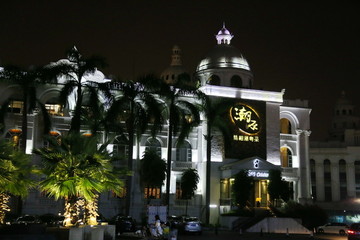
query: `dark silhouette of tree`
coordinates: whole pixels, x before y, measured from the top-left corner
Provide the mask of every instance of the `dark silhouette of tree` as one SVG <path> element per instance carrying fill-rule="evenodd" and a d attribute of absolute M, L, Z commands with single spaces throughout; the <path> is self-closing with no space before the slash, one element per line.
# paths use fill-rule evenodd
<path fill-rule="evenodd" d="M 169 85 L 160 80 L 156 82 L 152 91 L 158 94 L 160 98 L 164 99 L 167 107 L 168 130 L 167 145 L 167 167 L 166 190 L 165 205 L 167 205 L 167 211 L 169 214 L 170 188 L 171 171 L 172 151 L 172 146 L 173 136 L 177 136 L 179 143 L 183 142 L 193 128 L 200 124 L 200 116 L 201 106 L 195 101 L 203 100 L 204 94 L 196 88 L 189 81 L 190 77 L 186 74 L 182 74 L 174 85 Z"/>
<path fill-rule="evenodd" d="M 189 168 L 183 172 L 181 179 L 181 198 L 187 200 L 186 202 L 186 206 L 185 215 L 187 215 L 188 201 L 189 200 L 195 195 L 195 191 L 197 190 L 197 185 L 199 182 L 199 176 L 196 169 L 193 169 Z"/>
<path fill-rule="evenodd" d="M 156 133 L 160 131 L 163 124 L 162 111 L 163 107 L 155 96 L 149 92 L 146 87 L 146 84 L 156 77 L 152 75 L 146 75 L 146 76 L 139 78 L 137 82 L 129 81 L 118 81 L 112 82 L 110 88 L 119 91 L 119 95 L 114 100 L 106 114 L 105 122 L 106 130 L 109 132 L 114 132 L 121 135 L 122 139 L 127 143 L 128 147 L 128 156 L 127 154 L 128 169 L 133 172 L 133 149 L 134 143 L 139 141 L 143 133 L 150 127 L 152 136 L 155 136 Z M 129 214 L 131 199 L 131 194 L 132 190 L 131 181 L 132 176 L 129 176 L 126 184 L 127 188 L 126 205 L 126 215 Z"/>
<path fill-rule="evenodd" d="M 283 180 L 281 176 L 281 171 L 279 170 L 270 170 L 269 173 L 269 177 L 268 192 L 271 200 L 274 206 L 277 206 L 276 202 L 280 199 L 284 200 L 286 203 L 290 198 L 292 194 L 292 190 L 289 186 L 289 183 Z"/>
<path fill-rule="evenodd" d="M 83 105 L 87 104 L 87 108 L 91 108 L 92 114 L 97 114 L 99 110 L 98 105 L 93 103 L 99 101 L 99 91 L 105 99 L 111 99 L 112 97 L 107 84 L 90 81 L 86 81 L 86 77 L 90 76 L 96 72 L 97 68 L 106 66 L 104 58 L 97 56 L 93 56 L 85 59 L 80 53 L 75 46 L 67 52 L 67 59 L 54 63 L 48 65 L 54 70 L 61 73 L 62 77 L 65 77 L 66 81 L 60 93 L 59 99 L 62 104 L 66 106 L 68 99 L 75 90 L 76 94 L 76 102 L 75 107 L 71 121 L 70 132 L 75 133 L 79 133 L 82 121 L 81 117 L 84 112 L 83 109 Z M 85 104 L 84 97 L 85 93 L 89 98 Z"/>
<path fill-rule="evenodd" d="M 253 187 L 253 178 L 248 176 L 248 171 L 246 170 L 242 170 L 234 176 L 235 179 L 232 187 L 233 195 L 235 202 L 239 207 L 239 209 L 243 209 L 246 205 L 246 204 L 249 199 L 251 190 Z"/>
<path fill-rule="evenodd" d="M 155 150 L 149 148 L 147 149 L 146 149 L 141 160 L 140 161 L 140 177 L 141 185 L 148 190 L 154 188 L 160 188 L 163 184 L 166 177 L 166 164 L 164 160 L 162 160 Z"/>

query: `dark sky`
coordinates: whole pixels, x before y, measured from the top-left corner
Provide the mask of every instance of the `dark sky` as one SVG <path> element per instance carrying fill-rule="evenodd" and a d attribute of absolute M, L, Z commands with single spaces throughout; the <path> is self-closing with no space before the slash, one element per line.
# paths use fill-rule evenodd
<path fill-rule="evenodd" d="M 11 63 L 23 66 L 41 65 L 64 58 L 66 50 L 75 44 L 84 56 L 97 55 L 105 57 L 109 66 L 102 70 L 106 76 L 113 75 L 125 78 L 132 78 L 149 73 L 159 73 L 170 65 L 171 49 L 175 43 L 180 46 L 184 65 L 190 73 L 194 72 L 199 61 L 216 43 L 214 35 L 221 29 L 223 21 L 234 36 L 232 44 L 240 50 L 248 61 L 255 78 L 255 88 L 276 91 L 286 88 L 285 99 L 307 99 L 312 110 L 311 117 L 312 140 L 324 139 L 335 102 L 343 89 L 352 101 L 360 104 L 360 61 L 359 32 L 360 17 L 358 4 L 318 3 L 301 1 L 298 5 L 285 0 L 283 4 L 257 1 L 170 0 L 164 1 L 145 0 L 141 1 L 108 1 L 104 0 L 70 1 L 33 1 L 20 1 L 14 0 L 1 3 L 0 24 L 0 66 Z"/>

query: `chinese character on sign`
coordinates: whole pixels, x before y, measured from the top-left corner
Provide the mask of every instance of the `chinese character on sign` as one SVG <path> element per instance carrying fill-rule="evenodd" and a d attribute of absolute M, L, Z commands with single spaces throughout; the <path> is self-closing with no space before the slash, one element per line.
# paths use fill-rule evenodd
<path fill-rule="evenodd" d="M 235 111 L 233 118 L 235 121 L 239 121 L 241 122 L 243 121 L 247 123 L 246 126 L 247 130 L 248 128 L 250 129 L 254 131 L 254 130 L 258 130 L 258 124 L 256 120 L 252 119 L 252 113 L 251 111 L 247 111 L 244 106 L 241 109 L 236 107 L 234 109 L 234 113 Z"/>

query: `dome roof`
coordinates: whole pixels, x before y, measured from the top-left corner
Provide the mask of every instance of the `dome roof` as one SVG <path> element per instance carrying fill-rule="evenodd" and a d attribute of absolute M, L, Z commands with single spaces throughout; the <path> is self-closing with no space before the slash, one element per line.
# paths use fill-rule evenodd
<path fill-rule="evenodd" d="M 231 34 L 224 26 L 218 33 L 218 35 L 231 35 Z"/>
<path fill-rule="evenodd" d="M 242 55 L 240 51 L 236 48 L 230 45 L 226 44 L 219 44 L 214 47 L 200 62 L 197 67 L 197 71 L 201 71 L 209 69 L 220 68 L 235 68 L 242 69 L 250 71 L 249 65 L 246 59 Z"/>

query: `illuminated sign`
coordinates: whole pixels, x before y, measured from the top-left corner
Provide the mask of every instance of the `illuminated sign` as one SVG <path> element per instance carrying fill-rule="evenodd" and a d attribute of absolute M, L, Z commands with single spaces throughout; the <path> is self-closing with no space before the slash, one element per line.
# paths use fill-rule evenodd
<path fill-rule="evenodd" d="M 230 112 L 231 118 L 234 123 L 243 134 L 250 135 L 250 136 L 257 135 L 260 131 L 261 130 L 260 119 L 259 114 L 251 107 L 245 104 L 238 103 L 230 109 Z M 245 139 L 240 139 L 238 135 L 234 135 L 234 140 L 242 141 L 252 141 L 257 142 L 260 140 L 257 138 L 251 138 L 251 140 L 249 138 Z"/>
<path fill-rule="evenodd" d="M 253 162 L 253 167 L 256 169 L 260 168 L 259 167 L 259 163 L 261 162 L 257 159 L 256 158 Z"/>
<path fill-rule="evenodd" d="M 248 171 L 248 175 L 249 177 L 262 178 L 268 178 L 269 176 L 269 172 L 267 171 L 250 170 L 249 170 Z"/>

